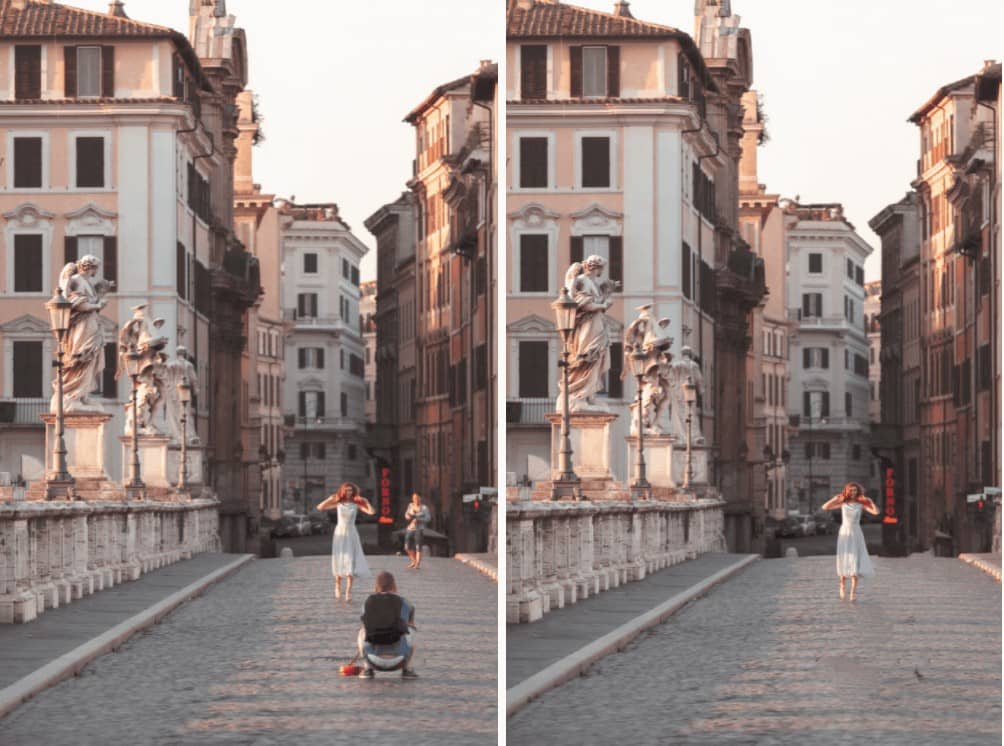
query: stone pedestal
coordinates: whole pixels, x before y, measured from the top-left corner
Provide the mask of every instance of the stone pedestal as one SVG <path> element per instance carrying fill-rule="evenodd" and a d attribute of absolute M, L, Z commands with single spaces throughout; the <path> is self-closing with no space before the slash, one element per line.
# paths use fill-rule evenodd
<path fill-rule="evenodd" d="M 100 480 L 105 481 L 109 479 L 105 466 L 105 427 L 113 415 L 101 412 L 78 412 L 64 414 L 64 439 L 67 451 L 67 470 L 76 480 Z M 44 412 L 41 416 L 46 428 L 46 441 L 45 462 L 47 474 L 55 471 L 53 453 L 56 437 L 56 414 Z"/>
<path fill-rule="evenodd" d="M 674 481 L 673 460 L 673 454 L 676 438 L 668 434 L 645 434 L 644 439 L 644 451 L 646 466 L 646 479 L 654 487 L 676 487 L 681 481 Z M 638 439 L 636 435 L 625 436 L 628 450 L 628 468 L 629 472 L 628 485 L 633 484 L 636 478 L 635 467 L 637 459 Z"/>
<path fill-rule="evenodd" d="M 708 447 L 692 445 L 691 450 L 691 475 L 690 484 L 706 484 L 708 480 Z M 686 446 L 678 444 L 673 453 L 673 477 L 677 485 L 684 485 L 686 470 Z"/>
<path fill-rule="evenodd" d="M 172 473 L 169 467 L 169 455 L 170 437 L 166 435 L 139 435 L 138 440 L 138 447 L 140 466 L 140 477 L 147 487 L 170 487 L 177 482 L 177 473 Z M 133 457 L 131 436 L 120 436 L 119 440 L 122 444 L 123 484 L 127 484 L 132 478 L 132 465 Z"/>
<path fill-rule="evenodd" d="M 579 478 L 585 480 L 612 480 L 610 468 L 610 425 L 617 418 L 616 414 L 605 412 L 575 412 L 570 415 L 570 436 L 572 451 L 572 467 Z M 562 415 L 558 413 L 549 413 L 545 416 L 552 426 L 551 437 L 551 455 L 552 479 L 557 479 L 559 475 L 559 460 L 562 443 L 561 429 Z"/>
<path fill-rule="evenodd" d="M 201 486 L 203 482 L 204 451 L 201 445 L 188 445 L 186 454 L 188 469 L 187 481 L 190 486 Z M 180 483 L 181 469 L 181 445 L 176 443 L 172 443 L 168 446 L 167 459 L 167 477 L 171 486 L 176 486 Z"/>

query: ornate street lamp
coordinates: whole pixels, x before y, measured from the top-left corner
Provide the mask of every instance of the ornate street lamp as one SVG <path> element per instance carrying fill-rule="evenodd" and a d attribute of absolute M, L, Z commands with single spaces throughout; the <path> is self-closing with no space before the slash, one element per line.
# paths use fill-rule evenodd
<path fill-rule="evenodd" d="M 67 451 L 65 443 L 65 421 L 63 405 L 63 383 L 62 378 L 65 341 L 69 326 L 72 305 L 63 295 L 61 289 L 57 287 L 53 297 L 45 304 L 50 318 L 50 327 L 57 341 L 56 349 L 57 389 L 56 434 L 53 452 L 53 469 L 46 477 L 46 499 L 54 499 L 58 497 L 71 498 L 74 479 L 68 472 L 66 459 Z"/>
<path fill-rule="evenodd" d="M 631 354 L 629 360 L 632 371 L 637 383 L 637 421 L 638 443 L 638 455 L 636 464 L 635 481 L 632 486 L 632 494 L 637 496 L 641 499 L 646 499 L 651 486 L 646 477 L 646 466 L 644 452 L 644 424 L 642 415 L 643 397 L 642 384 L 646 369 L 648 356 L 640 348 L 636 348 Z"/>
<path fill-rule="evenodd" d="M 568 371 L 569 365 L 569 340 L 574 327 L 577 305 L 570 297 L 566 287 L 562 287 L 559 298 L 550 305 L 556 316 L 556 325 L 562 339 L 562 358 L 558 365 L 562 369 L 563 409 L 561 427 L 561 448 L 559 454 L 559 475 L 552 486 L 552 500 L 560 499 L 563 491 L 570 488 L 573 499 L 579 499 L 579 479 L 572 469 L 572 452 L 570 436 L 569 389 Z"/>
<path fill-rule="evenodd" d="M 145 485 L 140 476 L 140 462 L 138 452 L 138 378 L 141 370 L 142 356 L 134 344 L 124 356 L 126 371 L 132 381 L 132 453 L 131 480 L 125 485 L 127 499 L 143 500 Z"/>
<path fill-rule="evenodd" d="M 684 481 L 683 488 L 689 488 L 692 477 L 692 425 L 693 407 L 697 398 L 697 387 L 690 375 L 687 379 L 683 384 L 683 396 L 687 406 L 687 417 L 686 419 L 687 427 L 686 457 Z"/>
<path fill-rule="evenodd" d="M 187 459 L 187 415 L 192 396 L 192 387 L 187 378 L 183 378 L 177 385 L 178 398 L 181 406 L 181 439 L 179 491 L 188 491 L 188 476 L 189 478 Z"/>

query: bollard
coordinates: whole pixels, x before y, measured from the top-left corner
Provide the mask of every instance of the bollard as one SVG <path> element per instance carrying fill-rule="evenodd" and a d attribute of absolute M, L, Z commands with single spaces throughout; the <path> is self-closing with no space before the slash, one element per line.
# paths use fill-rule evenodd
<path fill-rule="evenodd" d="M 283 547 L 280 552 L 280 558 L 287 559 L 293 558 L 294 554 L 292 548 L 288 547 Z"/>
<path fill-rule="evenodd" d="M 797 548 L 793 547 L 788 547 L 785 552 L 785 557 L 790 558 L 798 558 L 798 553 Z"/>

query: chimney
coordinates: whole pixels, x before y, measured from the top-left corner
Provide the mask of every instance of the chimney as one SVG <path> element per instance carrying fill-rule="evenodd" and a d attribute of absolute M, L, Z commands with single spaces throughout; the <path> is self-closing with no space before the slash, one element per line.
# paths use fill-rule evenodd
<path fill-rule="evenodd" d="M 121 18 L 128 18 L 124 9 L 124 3 L 120 0 L 114 0 L 109 2 L 108 15 Z"/>
<path fill-rule="evenodd" d="M 616 16 L 628 18 L 634 18 L 629 9 L 630 3 L 625 0 L 618 0 L 614 6 L 614 15 Z"/>

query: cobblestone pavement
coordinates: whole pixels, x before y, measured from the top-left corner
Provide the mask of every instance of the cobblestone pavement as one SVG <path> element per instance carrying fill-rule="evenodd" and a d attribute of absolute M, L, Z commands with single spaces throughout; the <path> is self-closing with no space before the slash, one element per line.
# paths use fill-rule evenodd
<path fill-rule="evenodd" d="M 377 674 L 374 680 L 340 677 L 338 667 L 354 655 L 361 605 L 372 582 L 355 587 L 351 605 L 333 600 L 329 558 L 315 557 L 255 561 L 125 644 L 118 652 L 99 658 L 76 677 L 38 695 L 0 722 L 0 745 L 31 744 L 188 745 L 353 744 L 496 744 L 497 721 L 497 585 L 475 571 L 453 560 L 427 558 L 418 572 L 407 570 L 407 558 L 379 556 L 369 558 L 372 571 L 387 569 L 395 573 L 401 593 L 415 604 L 418 632 L 414 665 L 421 678 L 403 682 L 398 673 Z"/>
<path fill-rule="evenodd" d="M 1001 743 L 1001 586 L 957 560 L 915 555 L 907 558 L 874 558 L 878 576 L 863 580 L 855 604 L 839 600 L 832 556 L 760 561 L 634 642 L 623 652 L 605 658 L 579 678 L 529 704 L 507 722 L 508 742 L 522 746 L 574 744 L 817 745 L 846 744 L 958 746 Z"/>

